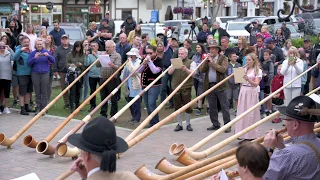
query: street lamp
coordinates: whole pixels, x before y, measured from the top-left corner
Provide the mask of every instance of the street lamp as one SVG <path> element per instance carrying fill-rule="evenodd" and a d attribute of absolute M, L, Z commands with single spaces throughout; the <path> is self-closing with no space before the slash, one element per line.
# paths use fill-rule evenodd
<path fill-rule="evenodd" d="M 305 12 L 311 12 L 320 11 L 320 8 L 312 10 L 309 10 L 304 8 L 300 6 L 299 1 L 300 0 L 284 0 L 287 1 L 293 1 L 292 9 L 291 10 L 289 15 L 285 17 L 282 16 L 281 18 L 280 12 L 283 16 L 285 12 L 285 10 L 283 9 L 279 9 L 277 13 L 277 15 L 280 21 L 284 21 L 289 20 L 289 18 L 293 13 L 296 5 L 300 10 L 301 10 Z"/>

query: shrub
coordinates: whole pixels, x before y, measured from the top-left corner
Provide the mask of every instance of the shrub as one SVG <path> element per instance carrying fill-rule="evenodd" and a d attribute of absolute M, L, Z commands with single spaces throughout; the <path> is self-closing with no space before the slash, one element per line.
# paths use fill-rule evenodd
<path fill-rule="evenodd" d="M 313 45 L 319 42 L 317 36 L 311 36 L 309 35 L 304 38 L 300 38 L 293 40 L 292 41 L 293 46 L 297 47 L 298 48 L 303 47 L 304 45 L 304 39 L 308 38 L 308 40 L 309 38 L 312 45 Z"/>

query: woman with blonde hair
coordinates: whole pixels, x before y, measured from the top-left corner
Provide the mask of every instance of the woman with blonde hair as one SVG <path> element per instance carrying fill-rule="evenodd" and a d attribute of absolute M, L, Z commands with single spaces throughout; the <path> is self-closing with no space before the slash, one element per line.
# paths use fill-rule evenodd
<path fill-rule="evenodd" d="M 287 39 L 284 44 L 282 50 L 285 57 L 286 58 L 287 57 L 289 48 L 292 47 L 292 43 L 291 39 Z"/>
<path fill-rule="evenodd" d="M 47 36 L 48 36 L 47 30 L 46 29 L 42 29 L 40 33 L 40 36 L 39 37 L 44 41 L 45 41 Z"/>
<path fill-rule="evenodd" d="M 243 36 L 239 36 L 238 41 L 238 46 L 234 48 L 237 56 L 238 56 L 237 62 L 241 64 L 242 64 L 242 60 L 245 55 L 244 56 L 244 51 L 248 48 L 247 39 Z"/>
<path fill-rule="evenodd" d="M 246 61 L 245 74 L 243 78 L 247 81 L 241 85 L 238 101 L 237 116 L 243 113 L 253 106 L 259 102 L 259 93 L 260 89 L 259 85 L 262 78 L 262 71 L 259 67 L 259 61 L 257 55 L 254 53 L 249 53 L 246 57 Z M 259 108 L 256 108 L 241 119 L 235 124 L 235 133 L 239 132 L 260 120 L 260 112 Z M 254 139 L 260 136 L 258 127 L 253 130 L 240 137 L 241 143 L 245 141 Z"/>
<path fill-rule="evenodd" d="M 284 80 L 283 84 L 286 84 L 293 79 L 303 72 L 304 65 L 302 59 L 301 61 L 300 56 L 297 48 L 293 46 L 289 49 L 288 53 L 288 57 L 283 61 L 281 71 L 280 71 L 283 76 L 284 74 Z M 301 78 L 299 78 L 284 89 L 284 94 L 285 98 L 284 101 L 284 105 L 287 106 L 292 99 L 300 95 L 301 91 Z"/>
<path fill-rule="evenodd" d="M 23 35 L 28 37 L 30 40 L 30 48 L 32 51 L 35 50 L 35 43 L 38 37 L 37 36 L 34 32 L 34 27 L 30 24 L 29 23 L 26 27 L 26 32 L 22 32 L 21 34 L 23 34 Z"/>
<path fill-rule="evenodd" d="M 44 43 L 44 49 L 48 50 L 53 57 L 54 54 L 55 49 L 56 51 L 56 45 L 55 47 L 54 39 L 52 35 L 47 35 Z M 53 78 L 52 63 L 49 63 L 50 67 L 49 77 L 48 90 L 47 95 L 48 93 L 48 99 L 50 102 L 52 91 L 52 84 Z"/>

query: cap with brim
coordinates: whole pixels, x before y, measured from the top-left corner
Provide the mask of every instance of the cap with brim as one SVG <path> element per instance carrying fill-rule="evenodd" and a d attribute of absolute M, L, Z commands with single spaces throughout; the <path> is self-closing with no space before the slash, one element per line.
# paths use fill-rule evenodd
<path fill-rule="evenodd" d="M 315 109 L 316 107 L 315 101 L 309 97 L 307 96 L 298 96 L 291 101 L 288 106 L 284 107 L 279 107 L 278 109 L 280 112 L 282 114 L 295 119 L 308 122 L 317 122 L 318 120 L 317 116 L 307 115 L 303 116 L 299 113 L 301 109 L 306 108 L 311 109 Z"/>
<path fill-rule="evenodd" d="M 304 38 L 304 42 L 310 42 L 310 39 L 306 38 L 305 40 Z"/>
<path fill-rule="evenodd" d="M 136 56 L 137 58 L 141 58 L 141 56 L 139 54 L 139 50 L 135 48 L 131 48 L 129 52 L 125 54 L 128 56 Z"/>
<path fill-rule="evenodd" d="M 108 11 L 104 14 L 110 14 L 110 11 Z"/>
<path fill-rule="evenodd" d="M 82 150 L 88 152 L 101 156 L 103 156 L 104 151 L 108 151 L 113 150 L 117 153 L 123 153 L 128 149 L 128 145 L 125 140 L 120 137 L 116 136 L 116 131 L 114 125 L 110 120 L 103 116 L 100 116 L 91 121 L 86 125 L 81 133 L 73 134 L 68 137 L 68 142 Z"/>
<path fill-rule="evenodd" d="M 64 33 L 61 37 L 61 39 L 64 38 L 69 38 L 69 35 L 65 34 Z"/>
<path fill-rule="evenodd" d="M 266 38 L 264 41 L 264 45 L 266 46 L 274 42 L 274 39 L 270 37 Z"/>
<path fill-rule="evenodd" d="M 208 20 L 208 17 L 206 16 L 200 19 L 204 20 Z"/>

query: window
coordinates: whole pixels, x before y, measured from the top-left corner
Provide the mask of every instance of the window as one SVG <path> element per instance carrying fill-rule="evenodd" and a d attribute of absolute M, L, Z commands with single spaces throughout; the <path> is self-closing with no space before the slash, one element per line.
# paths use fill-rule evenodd
<path fill-rule="evenodd" d="M 125 21 L 129 14 L 132 14 L 132 10 L 122 10 L 122 20 L 124 20 Z"/>

